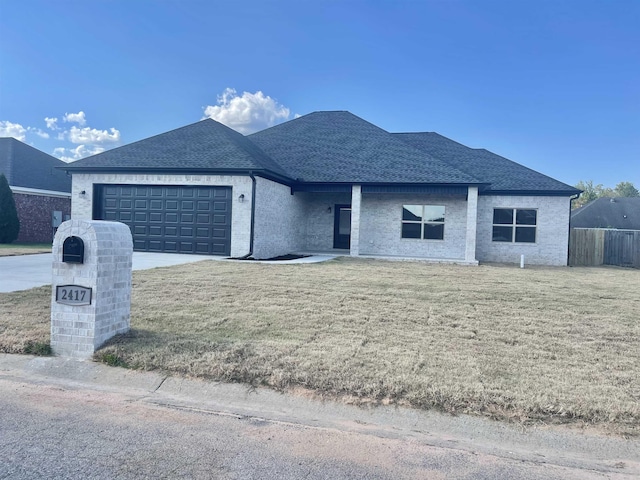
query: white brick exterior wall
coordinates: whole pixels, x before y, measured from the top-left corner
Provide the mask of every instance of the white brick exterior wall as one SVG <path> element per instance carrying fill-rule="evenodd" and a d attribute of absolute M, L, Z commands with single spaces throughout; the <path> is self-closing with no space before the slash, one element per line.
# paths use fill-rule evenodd
<path fill-rule="evenodd" d="M 448 196 L 396 194 L 362 194 L 362 200 L 360 242 L 360 255 L 382 255 L 465 260 L 466 242 L 467 203 L 464 197 Z M 401 239 L 402 215 L 402 205 L 445 205 L 445 215 L 444 240 Z"/>
<path fill-rule="evenodd" d="M 254 246 L 253 257 L 259 259 L 269 258 L 290 253 L 304 249 L 304 233 L 305 229 L 304 204 L 300 197 L 292 195 L 290 187 L 256 176 L 256 202 L 254 228 Z"/>
<path fill-rule="evenodd" d="M 335 204 L 342 204 L 347 205 L 351 203 L 351 193 L 305 193 L 297 192 L 294 197 L 300 198 L 304 205 L 304 210 L 305 228 L 303 233 L 305 245 L 303 249 L 313 251 L 324 251 L 333 249 L 334 233 L 334 226 Z"/>
<path fill-rule="evenodd" d="M 250 237 L 252 181 L 248 176 L 194 175 L 144 174 L 98 173 L 74 173 L 72 179 L 72 219 L 92 219 L 93 203 L 93 184 L 179 185 L 184 186 L 232 186 L 231 257 L 243 256 L 249 252 Z M 244 202 L 238 201 L 240 194 L 244 194 Z M 80 191 L 86 191 L 85 195 L 81 195 Z"/>
<path fill-rule="evenodd" d="M 569 197 L 515 196 L 484 196 L 480 195 L 478 201 L 478 214 L 477 247 L 476 251 L 477 259 L 482 262 L 496 262 L 519 263 L 521 254 L 525 254 L 525 263 L 533 264 L 567 266 L 570 207 Z M 524 208 L 537 210 L 537 222 L 536 243 L 516 243 L 492 242 L 493 208 Z"/>
<path fill-rule="evenodd" d="M 51 310 L 51 347 L 55 354 L 84 359 L 91 357 L 95 350 L 111 337 L 129 330 L 132 277 L 132 254 L 133 248 L 130 230 L 125 224 L 114 222 L 79 220 L 75 219 L 62 223 L 55 236 L 52 249 L 53 259 Z M 78 285 L 92 289 L 91 305 L 67 305 L 56 302 L 56 286 Z M 84 243 L 84 263 L 80 264 L 62 262 L 64 240 L 72 235 L 81 238 Z"/>
<path fill-rule="evenodd" d="M 362 194 L 361 199 L 359 239 L 356 250 L 362 255 L 378 255 L 416 257 L 472 261 L 473 246 L 467 238 L 467 226 L 474 213 L 467 210 L 467 200 L 459 196 L 444 196 L 397 194 Z M 499 196 L 481 196 L 477 198 L 477 237 L 475 252 L 476 260 L 482 261 L 518 263 L 523 253 L 527 264 L 567 265 L 569 197 Z M 315 193 L 297 192 L 291 196 L 290 187 L 256 176 L 256 200 L 254 234 L 254 258 L 267 258 L 300 250 L 323 251 L 333 249 L 333 239 L 335 204 L 352 204 L 352 193 Z M 72 201 L 72 219 L 92 219 L 93 184 L 125 184 L 215 186 L 232 186 L 232 213 L 231 256 L 242 256 L 249 252 L 250 240 L 252 180 L 247 176 L 135 174 L 103 173 L 73 174 Z M 538 210 L 537 240 L 535 244 L 511 244 L 491 241 L 493 208 L 533 208 Z M 444 205 L 446 212 L 444 240 L 401 239 L 402 204 L 422 205 Z M 244 203 L 237 200 L 243 193 Z M 476 195 L 471 195 L 472 203 Z"/>

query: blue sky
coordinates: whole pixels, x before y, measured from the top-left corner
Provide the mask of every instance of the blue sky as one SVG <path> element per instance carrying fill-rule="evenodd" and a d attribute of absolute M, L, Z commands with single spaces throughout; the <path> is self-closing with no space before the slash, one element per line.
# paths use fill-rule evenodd
<path fill-rule="evenodd" d="M 245 133 L 317 110 L 347 110 L 389 131 L 434 131 L 471 147 L 487 149 L 572 185 L 582 178 L 613 187 L 619 181 L 631 181 L 640 188 L 640 0 L 385 1 L 178 1 L 112 0 L 72 1 L 0 0 L 0 133 L 17 136 L 37 148 L 68 160 L 138 140 L 212 116 Z"/>

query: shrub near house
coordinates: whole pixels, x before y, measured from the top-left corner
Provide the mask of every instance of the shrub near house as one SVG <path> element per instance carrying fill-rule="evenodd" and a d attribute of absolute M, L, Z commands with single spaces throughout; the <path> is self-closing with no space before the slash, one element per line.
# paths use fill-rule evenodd
<path fill-rule="evenodd" d="M 13 195 L 6 178 L 4 174 L 0 174 L 0 243 L 10 243 L 17 239 L 20 229 L 20 225 L 14 200 Z"/>

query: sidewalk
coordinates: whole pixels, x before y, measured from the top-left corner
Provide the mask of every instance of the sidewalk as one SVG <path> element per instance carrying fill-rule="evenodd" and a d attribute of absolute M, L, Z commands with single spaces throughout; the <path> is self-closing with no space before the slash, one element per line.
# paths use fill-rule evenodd
<path fill-rule="evenodd" d="M 167 376 L 154 372 L 142 372 L 110 367 L 101 364 L 54 357 L 40 357 L 0 354 L 0 377 L 29 383 L 55 385 L 63 389 L 86 388 L 96 391 L 125 393 L 139 402 L 173 409 L 193 411 L 280 424 L 301 425 L 305 427 L 343 431 L 389 439 L 409 440 L 436 447 L 490 455 L 506 459 L 530 462 L 625 476 L 640 475 L 640 439 L 626 439 L 588 434 L 566 428 L 525 428 L 470 416 L 452 416 L 433 412 L 387 406 L 362 408 L 331 401 L 318 400 L 309 395 L 281 394 L 268 389 Z"/>

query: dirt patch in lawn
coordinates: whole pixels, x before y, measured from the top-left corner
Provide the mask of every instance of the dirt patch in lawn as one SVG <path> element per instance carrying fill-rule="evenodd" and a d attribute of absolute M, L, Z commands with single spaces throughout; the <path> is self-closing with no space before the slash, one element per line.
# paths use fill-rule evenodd
<path fill-rule="evenodd" d="M 304 388 L 326 395 L 361 402 L 397 403 L 458 413 L 469 413 L 525 422 L 576 422 L 601 426 L 617 433 L 640 433 L 640 287 L 640 271 L 615 268 L 520 268 L 489 265 L 470 267 L 343 258 L 319 264 L 267 265 L 250 262 L 200 262 L 175 267 L 134 272 L 131 333 L 118 337 L 95 355 L 97 359 L 141 369 L 160 369 L 185 375 L 269 386 L 285 390 Z M 49 294 L 35 289 L 29 298 L 0 294 L 0 332 L 11 319 L 6 309 L 8 300 L 29 309 L 38 303 L 48 308 Z M 41 322 L 34 311 L 32 320 L 48 333 L 48 316 Z M 1 333 L 0 351 L 8 351 Z"/>
<path fill-rule="evenodd" d="M 51 253 L 52 248 L 52 244 L 19 244 L 13 243 L 11 244 L 0 244 L 0 257 L 5 256 L 9 256 L 24 255 L 42 253 Z"/>

